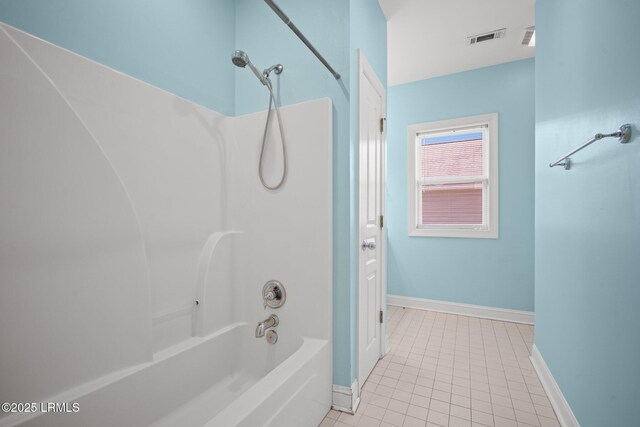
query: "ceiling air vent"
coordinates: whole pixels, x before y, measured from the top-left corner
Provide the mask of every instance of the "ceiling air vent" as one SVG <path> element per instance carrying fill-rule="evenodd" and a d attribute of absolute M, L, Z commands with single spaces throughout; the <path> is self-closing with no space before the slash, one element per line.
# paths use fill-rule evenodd
<path fill-rule="evenodd" d="M 501 28 L 503 29 L 496 30 L 486 33 L 471 36 L 467 37 L 467 45 L 474 45 L 492 40 L 503 38 L 505 38 L 506 28 Z"/>
<path fill-rule="evenodd" d="M 533 27 L 528 27 L 525 31 L 525 33 L 522 41 L 522 45 L 533 46 L 535 46 L 535 26 L 531 26 Z"/>

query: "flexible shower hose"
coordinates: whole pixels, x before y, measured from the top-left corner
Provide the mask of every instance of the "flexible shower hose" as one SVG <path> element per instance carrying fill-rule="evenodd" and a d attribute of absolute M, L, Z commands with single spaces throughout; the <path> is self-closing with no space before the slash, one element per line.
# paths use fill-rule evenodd
<path fill-rule="evenodd" d="M 268 113 L 265 125 L 259 163 L 259 177 L 261 182 L 264 187 L 270 190 L 277 190 L 282 186 L 286 178 L 287 172 L 287 161 L 286 146 L 280 113 L 275 99 L 270 81 L 266 85 L 270 93 Z M 276 107 L 275 108 L 282 144 L 283 170 L 280 181 L 274 186 L 267 184 L 263 176 L 263 161 L 267 136 L 272 112 L 272 106 Z"/>

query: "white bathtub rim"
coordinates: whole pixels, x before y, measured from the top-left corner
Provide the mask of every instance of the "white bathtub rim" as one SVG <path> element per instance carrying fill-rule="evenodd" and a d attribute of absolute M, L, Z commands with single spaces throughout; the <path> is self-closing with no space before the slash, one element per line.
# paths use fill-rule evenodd
<path fill-rule="evenodd" d="M 328 340 L 315 338 L 303 337 L 303 343 L 292 355 L 273 369 L 247 390 L 239 397 L 233 401 L 224 409 L 207 422 L 203 427 L 216 427 L 222 425 L 229 426 L 233 426 L 237 425 L 241 422 L 261 405 L 264 401 L 274 390 L 284 386 L 287 381 L 326 346 L 330 345 Z"/>
<path fill-rule="evenodd" d="M 55 395 L 43 399 L 42 402 L 73 402 L 138 372 L 178 355 L 204 343 L 220 336 L 234 329 L 249 325 L 249 322 L 235 322 L 220 329 L 209 335 L 202 337 L 196 336 L 160 351 L 154 354 L 152 360 L 108 374 L 84 383 Z M 47 414 L 45 413 L 36 412 L 34 413 L 13 413 L 0 418 L 0 427 L 12 427 Z"/>
<path fill-rule="evenodd" d="M 273 413 L 271 417 L 265 421 L 265 426 L 272 425 L 273 421 L 279 416 L 281 411 L 282 411 L 282 407 L 291 405 L 295 400 L 298 394 L 303 390 L 313 383 L 313 382 L 320 374 L 314 374 L 307 378 L 302 385 L 298 386 L 295 390 L 283 404 L 279 411 Z"/>
<path fill-rule="evenodd" d="M 203 336 L 193 336 L 186 340 L 156 352 L 153 356 L 153 362 L 159 362 L 167 359 L 196 347 L 206 342 L 216 338 L 234 329 L 250 325 L 248 322 L 234 322 L 217 330 L 209 335 Z"/>

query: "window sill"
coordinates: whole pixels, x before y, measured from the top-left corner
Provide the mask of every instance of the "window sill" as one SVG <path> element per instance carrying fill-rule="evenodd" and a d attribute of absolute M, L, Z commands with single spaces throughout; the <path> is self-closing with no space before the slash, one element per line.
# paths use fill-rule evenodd
<path fill-rule="evenodd" d="M 497 228 L 484 230 L 462 229 L 426 229 L 413 227 L 409 231 L 409 237 L 438 237 L 461 238 L 475 238 L 498 239 L 499 237 Z"/>

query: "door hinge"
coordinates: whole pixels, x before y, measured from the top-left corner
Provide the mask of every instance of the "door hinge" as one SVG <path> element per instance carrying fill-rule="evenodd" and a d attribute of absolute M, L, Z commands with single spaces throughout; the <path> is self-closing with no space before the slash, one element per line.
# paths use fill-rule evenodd
<path fill-rule="evenodd" d="M 384 314 L 383 310 L 380 310 L 379 315 L 380 323 L 383 323 L 384 321 Z"/>
<path fill-rule="evenodd" d="M 384 215 L 380 215 L 379 218 L 379 227 L 382 228 L 384 227 Z"/>
<path fill-rule="evenodd" d="M 380 132 L 383 133 L 384 131 L 384 123 L 386 119 L 386 118 L 382 117 L 384 118 L 380 118 Z"/>

